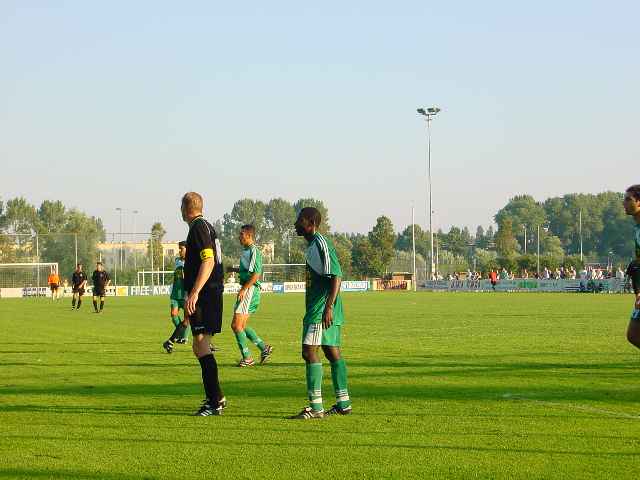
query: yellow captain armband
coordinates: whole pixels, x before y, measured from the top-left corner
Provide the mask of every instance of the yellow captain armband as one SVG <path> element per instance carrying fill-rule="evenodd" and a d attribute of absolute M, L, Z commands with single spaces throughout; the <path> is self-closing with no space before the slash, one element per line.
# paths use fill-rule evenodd
<path fill-rule="evenodd" d="M 213 249 L 209 248 L 210 249 L 204 249 L 200 251 L 200 259 L 203 260 L 214 257 Z"/>

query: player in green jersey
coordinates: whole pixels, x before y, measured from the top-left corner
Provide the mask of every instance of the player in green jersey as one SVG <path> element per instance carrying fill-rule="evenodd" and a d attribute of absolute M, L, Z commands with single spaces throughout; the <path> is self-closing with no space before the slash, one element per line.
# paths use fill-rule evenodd
<path fill-rule="evenodd" d="M 635 258 L 629 265 L 627 269 L 627 274 L 631 278 L 633 290 L 635 295 L 634 306 L 628 326 L 627 333 L 627 338 L 629 342 L 640 349 L 640 184 L 630 186 L 625 193 L 623 204 L 626 214 L 632 216 L 635 221 L 634 230 Z"/>
<path fill-rule="evenodd" d="M 248 340 L 254 343 L 261 351 L 260 364 L 265 363 L 272 354 L 273 348 L 264 342 L 251 327 L 247 326 L 249 316 L 257 311 L 260 303 L 260 292 L 261 288 L 260 277 L 262 270 L 262 254 L 255 244 L 255 228 L 251 225 L 242 225 L 239 234 L 239 240 L 243 248 L 240 259 L 239 268 L 230 268 L 229 271 L 238 272 L 241 286 L 235 305 L 232 326 L 242 357 L 237 366 L 242 367 L 254 366 L 255 362 L 251 355 L 248 344 Z"/>
<path fill-rule="evenodd" d="M 184 262 L 186 254 L 186 241 L 181 241 L 178 245 L 179 249 L 178 250 L 179 256 L 176 260 L 174 274 L 173 283 L 170 295 L 170 311 L 171 321 L 176 329 L 183 321 L 179 314 L 179 310 L 182 309 L 184 316 L 184 302 L 185 296 L 184 283 Z M 185 344 L 188 338 L 188 329 L 184 329 L 181 333 L 180 337 L 176 339 L 176 343 Z"/>
<path fill-rule="evenodd" d="M 342 273 L 335 249 L 331 241 L 318 232 L 321 221 L 321 216 L 318 210 L 312 207 L 306 207 L 301 210 L 295 223 L 296 233 L 306 239 L 308 243 L 306 254 L 306 288 L 305 299 L 306 311 L 303 321 L 302 344 L 302 356 L 306 363 L 306 377 L 309 405 L 298 414 L 288 418 L 294 419 L 313 419 L 322 418 L 326 415 L 345 415 L 351 413 L 352 409 L 347 384 L 347 371 L 345 362 L 341 355 L 341 329 L 344 319 L 340 289 Z M 320 346 L 330 363 L 332 379 L 336 402 L 327 412 L 324 411 L 321 390 L 323 370 L 319 354 Z"/>

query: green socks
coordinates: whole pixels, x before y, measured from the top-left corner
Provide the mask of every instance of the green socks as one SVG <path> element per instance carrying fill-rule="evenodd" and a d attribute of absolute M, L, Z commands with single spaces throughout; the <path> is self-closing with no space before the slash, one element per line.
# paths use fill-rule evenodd
<path fill-rule="evenodd" d="M 181 319 L 180 319 L 179 315 L 174 315 L 176 316 L 171 316 L 171 319 L 174 325 L 174 327 L 176 327 L 181 323 Z"/>
<path fill-rule="evenodd" d="M 337 403 L 338 407 L 343 408 L 349 407 L 351 404 L 347 386 L 347 373 L 345 360 L 341 358 L 340 360 L 331 363 L 331 375 Z"/>
<path fill-rule="evenodd" d="M 265 344 L 264 342 L 251 327 L 245 327 L 244 333 L 245 332 L 246 333 L 246 337 L 252 342 L 262 351 L 265 349 Z"/>
<path fill-rule="evenodd" d="M 238 346 L 242 355 L 243 359 L 247 359 L 251 357 L 250 351 L 247 344 L 247 335 L 244 330 L 239 332 L 235 332 L 235 336 L 237 341 Z"/>
<path fill-rule="evenodd" d="M 314 411 L 323 411 L 323 407 L 321 391 L 323 372 L 322 363 L 306 363 L 306 376 L 308 395 L 310 406 Z"/>

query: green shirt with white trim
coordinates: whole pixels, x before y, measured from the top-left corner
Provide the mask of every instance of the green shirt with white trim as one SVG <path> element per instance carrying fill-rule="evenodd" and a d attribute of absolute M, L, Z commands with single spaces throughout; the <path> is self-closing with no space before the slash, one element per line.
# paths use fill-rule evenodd
<path fill-rule="evenodd" d="M 255 244 L 253 244 L 246 247 L 244 247 L 240 258 L 239 277 L 240 284 L 243 285 L 249 281 L 253 274 L 262 274 L 262 254 L 259 248 L 257 248 Z M 261 285 L 261 282 L 257 280 L 254 285 L 259 289 Z"/>
<path fill-rule="evenodd" d="M 331 292 L 331 285 L 333 277 L 342 277 L 342 270 L 333 243 L 320 233 L 315 233 L 306 250 L 306 287 L 305 298 L 306 312 L 304 321 L 311 323 L 322 323 L 322 317 L 327 299 Z M 344 319 L 341 296 L 338 292 L 333 311 L 333 324 L 342 325 Z"/>

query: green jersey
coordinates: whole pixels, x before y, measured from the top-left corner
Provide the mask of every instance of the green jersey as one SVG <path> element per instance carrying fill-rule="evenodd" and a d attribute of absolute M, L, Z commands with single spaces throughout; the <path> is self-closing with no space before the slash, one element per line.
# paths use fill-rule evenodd
<path fill-rule="evenodd" d="M 304 321 L 308 323 L 321 323 L 327 298 L 330 294 L 332 277 L 342 277 L 342 272 L 335 249 L 332 242 L 319 233 L 316 233 L 310 242 L 306 252 L 306 291 L 305 295 L 306 313 Z M 341 297 L 339 292 L 334 305 L 333 316 L 333 325 L 342 325 L 344 318 Z"/>
<path fill-rule="evenodd" d="M 176 259 L 176 267 L 174 273 L 173 285 L 171 291 L 170 298 L 174 300 L 184 300 L 186 295 L 185 296 L 184 281 L 184 262 L 180 259 Z"/>
<path fill-rule="evenodd" d="M 244 247 L 240 258 L 239 275 L 240 284 L 243 285 L 249 281 L 253 274 L 262 274 L 262 253 L 254 244 Z M 261 284 L 259 280 L 253 284 L 259 289 Z"/>
<path fill-rule="evenodd" d="M 640 224 L 636 223 L 634 227 L 635 252 L 636 260 L 640 261 Z"/>

